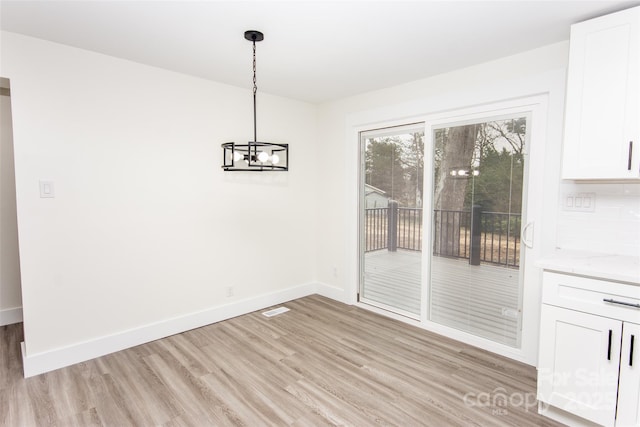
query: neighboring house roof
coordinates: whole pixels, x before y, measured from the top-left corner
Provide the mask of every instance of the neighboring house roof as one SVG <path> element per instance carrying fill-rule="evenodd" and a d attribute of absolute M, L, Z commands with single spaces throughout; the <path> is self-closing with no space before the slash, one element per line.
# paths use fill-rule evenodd
<path fill-rule="evenodd" d="M 376 187 L 367 184 L 364 185 L 365 189 L 365 195 L 368 195 L 372 193 L 376 193 L 383 196 L 386 196 L 386 192 Z"/>

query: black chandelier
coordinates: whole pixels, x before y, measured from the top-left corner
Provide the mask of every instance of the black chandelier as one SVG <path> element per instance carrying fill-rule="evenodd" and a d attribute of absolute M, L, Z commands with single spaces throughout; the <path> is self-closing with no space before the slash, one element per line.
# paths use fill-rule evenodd
<path fill-rule="evenodd" d="M 253 43 L 253 106 L 254 128 L 254 139 L 246 144 L 239 144 L 232 142 L 222 143 L 223 155 L 223 162 L 222 169 L 226 171 L 288 171 L 288 144 L 281 144 L 262 142 L 258 142 L 257 135 L 256 104 L 257 83 L 256 76 L 256 42 L 262 41 L 264 37 L 263 33 L 253 30 L 249 30 L 244 33 L 245 38 Z"/>

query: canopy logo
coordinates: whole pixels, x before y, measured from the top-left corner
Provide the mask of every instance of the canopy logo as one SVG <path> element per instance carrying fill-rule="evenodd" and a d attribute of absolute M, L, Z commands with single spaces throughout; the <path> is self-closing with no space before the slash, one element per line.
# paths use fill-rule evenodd
<path fill-rule="evenodd" d="M 463 397 L 463 401 L 466 406 L 473 407 L 487 407 L 492 408 L 492 415 L 508 415 L 508 408 L 523 407 L 527 412 L 532 408 L 537 408 L 537 401 L 536 394 L 531 392 L 527 393 L 519 392 L 508 393 L 506 389 L 499 387 L 489 392 L 482 392 L 478 393 L 470 392 L 466 393 Z"/>

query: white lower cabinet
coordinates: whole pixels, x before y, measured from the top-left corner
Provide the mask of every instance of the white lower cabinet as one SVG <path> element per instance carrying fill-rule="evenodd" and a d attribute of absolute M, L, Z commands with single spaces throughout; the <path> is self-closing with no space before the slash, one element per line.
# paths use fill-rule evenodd
<path fill-rule="evenodd" d="M 640 426 L 640 325 L 625 322 L 623 326 L 623 332 L 620 368 L 619 388 L 617 410 L 616 426 Z"/>
<path fill-rule="evenodd" d="M 622 331 L 622 322 L 558 307 L 543 305 L 541 329 L 549 336 L 541 342 L 540 356 L 538 372 L 538 392 L 542 400 L 551 405 L 572 413 L 601 425 L 613 426 L 615 419 L 620 359 L 620 342 Z"/>
<path fill-rule="evenodd" d="M 541 330 L 538 370 L 538 401 L 598 425 L 615 427 L 640 426 L 640 317 L 640 287 L 555 273 L 545 272 L 543 278 L 543 302 L 541 310 Z"/>

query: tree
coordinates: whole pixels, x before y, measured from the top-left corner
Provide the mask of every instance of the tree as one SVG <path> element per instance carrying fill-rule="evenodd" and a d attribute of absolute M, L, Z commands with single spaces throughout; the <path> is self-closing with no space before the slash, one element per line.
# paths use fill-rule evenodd
<path fill-rule="evenodd" d="M 464 206 L 470 207 L 474 203 L 482 206 L 484 211 L 521 213 L 524 169 L 524 156 L 526 125 L 526 117 L 482 123 L 478 137 L 477 143 L 480 154 L 478 163 L 480 174 L 474 178 L 472 186 L 468 188 Z"/>
<path fill-rule="evenodd" d="M 467 193 L 465 206 L 470 206 L 474 204 L 482 206 L 484 211 L 521 213 L 522 208 L 522 191 L 524 167 L 522 154 L 514 154 L 503 148 L 500 152 L 492 146 L 487 146 L 483 152 L 483 156 L 481 160 L 481 173 L 473 181 L 473 185 Z"/>
<path fill-rule="evenodd" d="M 405 197 L 406 201 L 406 206 L 413 207 L 422 207 L 424 174 L 424 132 L 416 132 L 411 134 L 410 138 L 404 141 L 403 148 L 402 164 L 405 170 L 405 175 L 407 192 Z"/>
<path fill-rule="evenodd" d="M 404 172 L 401 159 L 402 155 L 401 148 L 396 140 L 392 138 L 373 138 L 368 140 L 365 152 L 365 183 L 385 191 L 390 198 L 394 199 L 401 196 L 404 190 Z"/>
<path fill-rule="evenodd" d="M 453 211 L 458 212 L 463 210 L 469 180 L 467 175 L 456 175 L 458 171 L 463 170 L 471 173 L 479 126 L 474 124 L 447 128 L 440 130 L 440 135 L 436 139 L 436 143 L 442 144 L 435 150 L 439 152 L 436 158 L 436 173 L 434 185 L 434 209 L 441 212 L 434 217 L 435 228 L 438 238 L 435 239 L 435 252 L 444 255 L 455 255 L 459 254 L 461 219 L 461 214 L 446 214 L 442 211 Z M 452 172 L 456 172 L 455 177 Z"/>

